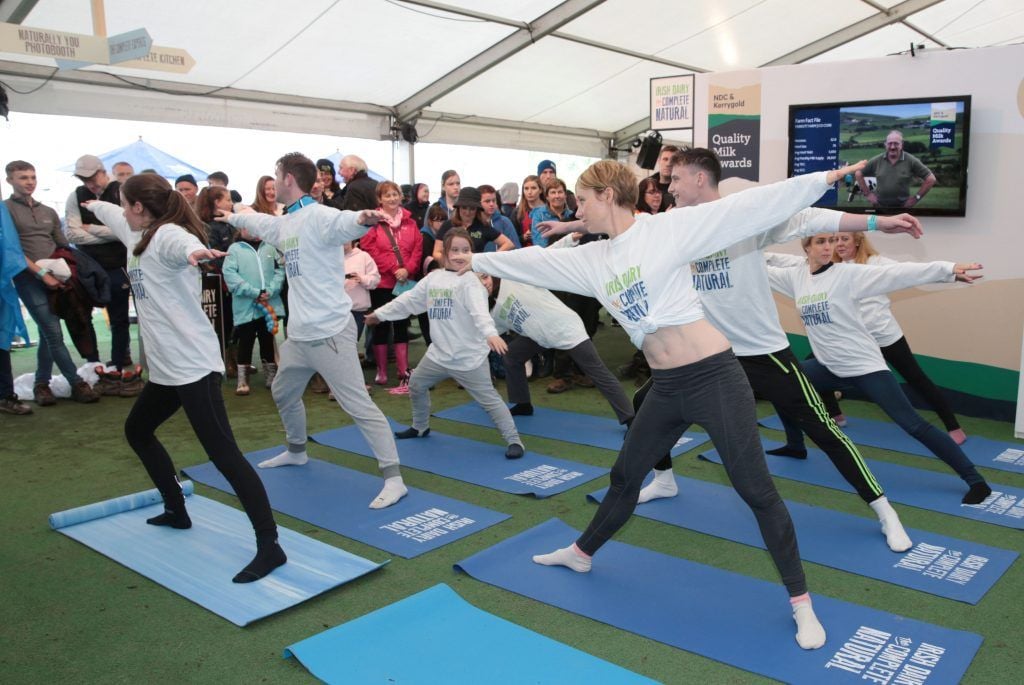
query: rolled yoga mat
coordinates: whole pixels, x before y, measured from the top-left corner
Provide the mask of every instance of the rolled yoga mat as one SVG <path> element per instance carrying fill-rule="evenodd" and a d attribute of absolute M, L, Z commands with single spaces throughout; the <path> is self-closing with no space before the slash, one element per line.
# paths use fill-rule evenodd
<path fill-rule="evenodd" d="M 368 505 L 384 486 L 382 478 L 316 459 L 310 459 L 306 465 L 256 469 L 266 489 L 273 509 L 325 529 L 406 558 L 412 558 L 480 531 L 506 519 L 509 515 L 415 488 L 409 488 L 409 493 L 397 503 L 384 509 L 370 509 Z M 232 494 L 233 490 L 211 462 L 184 469 L 187 475 L 199 482 Z M 254 465 L 285 450 L 284 445 L 247 454 L 246 458 Z"/>
<path fill-rule="evenodd" d="M 1017 559 L 1019 553 L 914 529 L 905 529 L 915 545 L 905 553 L 894 553 L 887 546 L 879 524 L 865 504 L 863 517 L 786 500 L 786 505 L 794 522 L 802 559 L 852 573 L 975 605 Z M 636 515 L 765 550 L 755 517 L 732 487 L 683 477 L 674 476 L 680 492 L 676 497 L 660 499 L 638 505 Z M 588 494 L 589 501 L 600 502 L 607 492 L 607 488 Z"/>
<path fill-rule="evenodd" d="M 896 424 L 891 422 L 848 416 L 842 431 L 857 444 L 936 459 L 930 451 Z M 968 458 L 977 466 L 1018 473 L 1024 473 L 1024 442 L 999 441 L 981 436 L 971 435 L 960 447 Z M 758 420 L 763 427 L 778 430 L 784 430 L 781 420 L 776 414 Z"/>
<path fill-rule="evenodd" d="M 544 498 L 560 493 L 607 474 L 609 469 L 556 458 L 535 452 L 527 446 L 525 455 L 521 459 L 511 460 L 504 458 L 505 446 L 443 434 L 432 429 L 428 437 L 402 440 L 397 443 L 402 466 L 420 470 L 508 493 L 528 495 Z M 317 443 L 372 458 L 372 452 L 356 426 L 348 426 L 314 434 L 310 437 Z M 393 430 L 401 430 L 406 427 L 391 420 Z"/>
<path fill-rule="evenodd" d="M 1024 489 L 991 483 L 993 494 L 980 505 L 961 505 L 961 499 L 968 489 L 965 483 L 953 473 L 940 473 L 865 458 L 866 463 L 881 485 L 890 501 L 950 515 L 1018 529 L 1024 529 Z M 765 455 L 771 475 L 848 492 L 856 492 L 842 477 L 825 454 L 818 449 L 809 448 L 807 460 Z M 699 458 L 721 464 L 721 458 L 715 449 L 700 453 Z M 762 445 L 766 450 L 778 447 L 783 443 L 762 439 Z"/>
<path fill-rule="evenodd" d="M 191 529 L 183 530 L 147 525 L 145 520 L 164 511 L 158 491 L 153 490 L 52 514 L 50 520 L 56 530 L 239 626 L 245 625 L 298 604 L 312 597 L 374 571 L 383 566 L 282 527 L 278 528 L 280 545 L 288 556 L 288 562 L 260 581 L 244 584 L 233 583 L 232 579 L 255 555 L 255 538 L 250 522 L 243 512 L 195 494 L 186 497 L 187 509 L 193 525 Z"/>
<path fill-rule="evenodd" d="M 797 645 L 787 594 L 783 586 L 613 541 L 601 548 L 589 573 L 580 574 L 563 567 L 547 567 L 532 562 L 531 555 L 567 546 L 580 534 L 558 519 L 552 519 L 457 563 L 456 568 L 479 580 L 550 605 L 743 669 L 785 682 L 816 684 L 880 682 L 887 676 L 891 683 L 958 684 L 982 643 L 981 635 L 945 628 L 820 595 L 813 595 L 814 609 L 827 632 L 827 642 L 822 649 L 805 651 Z"/>
<path fill-rule="evenodd" d="M 625 428 L 614 419 L 573 412 L 534 407 L 534 415 L 514 417 L 517 428 L 522 435 L 534 436 L 617 451 L 621 448 L 625 434 Z M 486 427 L 493 425 L 486 411 L 473 401 L 433 414 L 439 418 Z M 704 444 L 710 439 L 705 433 L 697 430 L 690 430 L 680 439 L 672 450 L 673 457 Z"/>
<path fill-rule="evenodd" d="M 411 683 L 455 685 L 519 685 L 523 683 L 542 685 L 563 685 L 568 682 L 607 685 L 639 685 L 656 682 L 517 625 L 470 605 L 447 585 L 440 584 L 285 648 L 284 657 L 296 657 L 314 676 L 328 683 Z"/>

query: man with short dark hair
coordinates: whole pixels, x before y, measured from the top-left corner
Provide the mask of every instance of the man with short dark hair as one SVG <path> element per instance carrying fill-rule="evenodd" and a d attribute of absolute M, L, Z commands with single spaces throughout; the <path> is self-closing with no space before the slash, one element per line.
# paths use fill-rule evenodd
<path fill-rule="evenodd" d="M 367 209 L 376 209 L 379 205 L 376 196 L 377 181 L 369 177 L 366 162 L 356 155 L 345 155 L 339 162 L 339 172 L 346 184 L 342 190 L 343 198 L 340 209 L 359 211 Z"/>
<path fill-rule="evenodd" d="M 32 164 L 18 160 L 6 165 L 7 181 L 14 189 L 6 204 L 16 228 L 27 268 L 15 276 L 13 280 L 18 294 L 38 328 L 40 337 L 33 395 L 38 406 L 50 406 L 56 404 L 56 399 L 49 386 L 54 362 L 72 387 L 72 399 L 82 403 L 94 402 L 100 398 L 79 375 L 63 338 L 60 320 L 49 305 L 49 292 L 61 288 L 62 284 L 46 269 L 36 262 L 49 258 L 57 247 L 67 247 L 68 243 L 62 231 L 59 217 L 53 209 L 39 203 L 31 197 L 37 185 L 36 171 Z"/>
<path fill-rule="evenodd" d="M 126 161 L 119 161 L 112 166 L 112 171 L 116 181 L 122 184 L 135 173 L 132 165 Z"/>
<path fill-rule="evenodd" d="M 97 372 L 101 376 L 96 388 L 101 394 L 134 397 L 141 392 L 143 385 L 139 369 L 135 368 L 131 356 L 129 306 L 130 285 L 127 275 L 127 253 L 125 245 L 90 211 L 81 204 L 96 199 L 120 205 L 120 183 L 110 179 L 101 160 L 93 155 L 84 155 L 76 161 L 75 174 L 83 183 L 67 198 L 65 210 L 68 239 L 104 269 L 110 280 L 111 299 L 106 307 L 111 333 L 111 353 L 107 362 Z M 100 358 L 87 360 L 99 363 Z"/>
<path fill-rule="evenodd" d="M 662 195 L 661 205 L 658 211 L 663 212 L 675 206 L 675 199 L 669 191 L 669 187 L 671 179 L 673 157 L 679 150 L 678 146 L 670 145 L 664 145 L 661 149 L 657 163 L 658 168 L 656 173 L 649 177 L 654 180 Z"/>
<path fill-rule="evenodd" d="M 211 172 L 207 177 L 207 182 L 210 187 L 220 187 L 229 188 L 229 178 L 225 172 L 219 171 Z M 242 201 L 241 195 L 236 190 L 228 189 L 233 203 L 238 203 Z"/>
<path fill-rule="evenodd" d="M 175 190 L 182 194 L 186 201 L 194 208 L 196 199 L 198 192 L 198 185 L 195 177 L 191 174 L 185 174 L 180 176 L 176 179 L 174 184 Z"/>

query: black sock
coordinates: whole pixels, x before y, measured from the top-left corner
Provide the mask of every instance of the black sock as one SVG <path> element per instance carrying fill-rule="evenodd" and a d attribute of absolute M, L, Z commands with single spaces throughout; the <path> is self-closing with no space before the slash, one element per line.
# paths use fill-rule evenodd
<path fill-rule="evenodd" d="M 524 448 L 521 444 L 514 443 L 509 445 L 508 446 L 504 456 L 508 459 L 517 459 L 521 458 L 524 454 Z"/>
<path fill-rule="evenodd" d="M 510 414 L 514 416 L 520 415 L 529 416 L 534 414 L 534 409 L 532 403 L 516 403 L 510 409 Z"/>
<path fill-rule="evenodd" d="M 283 550 L 275 539 L 273 542 L 257 545 L 257 552 L 252 561 L 233 578 L 233 583 L 249 583 L 261 579 L 286 562 L 287 558 Z"/>
<path fill-rule="evenodd" d="M 164 513 L 146 520 L 147 524 L 158 526 L 168 526 L 177 529 L 191 529 L 192 523 L 183 503 L 181 505 L 177 505 L 172 509 L 165 505 Z"/>
<path fill-rule="evenodd" d="M 430 432 L 430 428 L 425 429 L 422 433 L 413 427 L 411 427 L 403 431 L 397 431 L 393 434 L 399 439 L 407 439 L 411 438 L 424 437 L 428 436 Z"/>
<path fill-rule="evenodd" d="M 776 456 L 781 456 L 799 459 L 807 459 L 807 449 L 800 447 L 791 447 L 787 445 L 782 446 L 771 450 L 766 450 L 766 454 Z"/>
<path fill-rule="evenodd" d="M 978 504 L 982 502 L 991 495 L 992 491 L 988 484 L 985 481 L 971 485 L 969 490 L 962 499 L 962 504 Z"/>

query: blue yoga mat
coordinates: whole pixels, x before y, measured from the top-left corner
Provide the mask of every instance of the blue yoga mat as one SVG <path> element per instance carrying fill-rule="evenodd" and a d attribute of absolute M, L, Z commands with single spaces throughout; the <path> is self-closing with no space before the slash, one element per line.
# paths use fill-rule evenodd
<path fill-rule="evenodd" d="M 290 466 L 256 470 L 266 488 L 274 510 L 405 558 L 412 558 L 477 532 L 507 519 L 508 515 L 414 488 L 396 504 L 384 509 L 370 509 L 368 505 L 384 486 L 381 478 L 312 458 L 302 467 Z M 183 469 L 188 476 L 199 482 L 232 494 L 233 490 L 211 462 Z M 280 446 L 248 454 L 246 458 L 254 464 L 281 453 L 285 448 Z"/>
<path fill-rule="evenodd" d="M 866 463 L 881 485 L 889 501 L 951 515 L 1018 529 L 1024 529 L 1024 489 L 989 483 L 994 493 L 980 505 L 962 505 L 961 499 L 968 489 L 965 483 L 953 473 L 939 473 L 865 458 Z M 842 477 L 822 451 L 809 448 L 807 460 L 765 455 L 769 470 L 773 476 L 850 492 L 856 492 Z M 701 452 L 700 458 L 720 464 L 721 459 L 716 450 Z M 779 447 L 782 443 L 761 439 L 765 450 Z"/>
<path fill-rule="evenodd" d="M 193 526 L 188 531 L 148 525 L 144 521 L 163 512 L 162 500 L 156 489 L 51 515 L 51 523 L 59 532 L 72 538 L 239 626 L 245 625 L 298 604 L 310 598 L 376 570 L 383 566 L 285 528 L 279 528 L 279 540 L 288 557 L 288 562 L 260 581 L 236 585 L 231 580 L 255 555 L 255 541 L 251 524 L 243 512 L 198 495 L 187 496 L 187 507 Z"/>
<path fill-rule="evenodd" d="M 877 520 L 798 503 L 786 501 L 796 529 L 802 559 L 834 568 L 975 605 L 1006 571 L 1019 555 L 1014 552 L 914 529 L 906 529 L 914 545 L 908 552 L 897 554 L 888 549 Z M 676 476 L 680 495 L 638 505 L 637 515 L 765 550 L 755 518 L 736 492 L 729 486 Z M 607 492 L 607 488 L 588 494 L 588 499 L 599 503 Z"/>
<path fill-rule="evenodd" d="M 428 437 L 403 440 L 398 442 L 399 455 L 403 466 L 420 470 L 513 494 L 533 495 L 541 499 L 560 493 L 607 474 L 609 469 L 556 458 L 531 451 L 528 446 L 524 458 L 510 461 L 504 457 L 505 447 L 448 435 L 432 430 Z M 317 443 L 369 457 L 374 456 L 355 425 L 316 433 L 310 437 Z M 392 427 L 397 430 L 406 428 L 392 421 Z"/>
<path fill-rule="evenodd" d="M 621 448 L 626 429 L 614 419 L 579 413 L 535 407 L 533 416 L 515 416 L 516 427 L 521 434 L 546 438 L 617 451 Z M 489 427 L 493 424 L 485 410 L 473 401 L 433 414 L 440 418 L 475 425 Z M 704 432 L 690 429 L 677 443 L 672 452 L 673 457 L 704 444 L 710 439 Z"/>
<path fill-rule="evenodd" d="M 932 458 L 936 458 L 927 448 L 894 423 L 870 419 L 847 416 L 847 425 L 842 429 L 856 444 Z M 1024 473 L 1024 442 L 1013 442 L 993 440 L 985 437 L 971 435 L 961 447 L 967 457 L 977 466 L 1018 473 Z M 761 425 L 770 429 L 783 430 L 782 422 L 776 414 L 758 420 Z"/>
<path fill-rule="evenodd" d="M 294 656 L 316 677 L 328 683 L 408 683 L 456 685 L 519 685 L 523 683 L 561 685 L 568 682 L 607 685 L 629 685 L 656 682 L 500 618 L 469 604 L 447 585 L 441 584 L 289 646 L 284 653 L 285 658 Z"/>
<path fill-rule="evenodd" d="M 545 567 L 532 562 L 531 555 L 564 547 L 578 536 L 578 532 L 555 518 L 464 560 L 455 567 L 486 583 L 757 674 L 792 683 L 863 683 L 870 674 L 880 678 L 885 671 L 894 671 L 893 684 L 902 676 L 927 676 L 927 685 L 958 683 L 982 643 L 980 635 L 945 628 L 814 594 L 814 608 L 829 637 L 820 650 L 804 651 L 797 644 L 786 592 L 782 585 L 752 578 L 613 541 L 607 543 L 595 557 L 593 571 L 583 575 L 562 567 Z"/>

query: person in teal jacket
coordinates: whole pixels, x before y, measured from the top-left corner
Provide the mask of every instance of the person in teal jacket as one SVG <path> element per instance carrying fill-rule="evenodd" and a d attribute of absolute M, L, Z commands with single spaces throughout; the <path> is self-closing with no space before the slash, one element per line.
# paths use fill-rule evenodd
<path fill-rule="evenodd" d="M 284 281 L 284 271 L 275 248 L 251 236 L 243 228 L 238 240 L 229 247 L 223 266 L 223 276 L 231 294 L 236 338 L 238 342 L 237 358 L 238 368 L 236 395 L 248 395 L 250 391 L 248 380 L 251 370 L 252 355 L 255 341 L 259 339 L 261 360 L 266 388 L 270 388 L 277 371 L 274 342 L 278 319 L 283 319 L 286 313 L 280 294 Z"/>
<path fill-rule="evenodd" d="M 25 269 L 27 265 L 15 225 L 4 203 L 0 202 L 0 265 L 0 412 L 15 415 L 32 414 L 31 408 L 19 400 L 13 389 L 13 374 L 10 355 L 11 342 L 14 336 L 19 336 L 27 342 L 28 334 L 22 315 L 18 296 L 12 281 L 13 277 Z"/>

